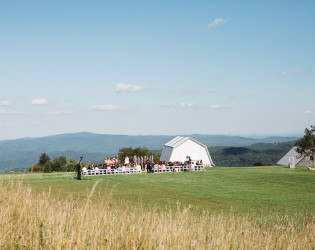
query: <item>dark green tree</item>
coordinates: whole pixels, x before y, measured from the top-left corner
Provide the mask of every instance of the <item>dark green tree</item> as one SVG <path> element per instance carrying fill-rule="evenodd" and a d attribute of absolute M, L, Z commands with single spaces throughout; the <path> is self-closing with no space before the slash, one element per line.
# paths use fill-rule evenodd
<path fill-rule="evenodd" d="M 51 173 L 52 171 L 51 164 L 48 162 L 47 161 L 44 165 L 43 169 L 44 173 Z"/>
<path fill-rule="evenodd" d="M 71 158 L 62 168 L 62 171 L 65 172 L 72 172 L 76 171 L 77 160 L 76 162 L 75 160 Z"/>
<path fill-rule="evenodd" d="M 48 162 L 50 162 L 50 158 L 49 157 L 46 153 L 42 153 L 39 159 L 39 160 L 38 164 L 43 166 Z"/>
<path fill-rule="evenodd" d="M 133 155 L 140 156 L 148 156 L 152 154 L 147 148 L 143 147 L 138 147 L 134 149 L 133 150 Z"/>
<path fill-rule="evenodd" d="M 118 154 L 118 158 L 120 162 L 124 162 L 125 157 L 128 156 L 129 156 L 129 157 L 133 155 L 133 151 L 132 147 L 123 147 L 125 148 L 120 148 Z"/>
<path fill-rule="evenodd" d="M 302 155 L 310 156 L 310 161 L 314 161 L 314 154 L 315 148 L 314 150 L 315 134 L 314 136 L 315 129 L 315 125 L 311 125 L 310 129 L 307 128 L 306 127 L 304 136 L 295 142 L 295 146 L 297 146 L 296 152 Z"/>
<path fill-rule="evenodd" d="M 61 156 L 59 157 L 55 157 L 53 161 L 51 163 L 52 171 L 57 172 L 58 172 L 62 171 L 63 165 L 64 167 L 67 163 L 67 160 L 65 156 Z"/>
<path fill-rule="evenodd" d="M 144 147 L 138 147 L 133 149 L 132 147 L 123 147 L 125 148 L 120 148 L 118 153 L 118 157 L 119 161 L 123 163 L 126 156 L 127 156 L 131 157 L 135 155 L 140 157 L 143 156 L 147 156 L 154 155 L 154 158 L 157 162 L 158 158 L 154 153 L 153 153 L 146 148 Z"/>

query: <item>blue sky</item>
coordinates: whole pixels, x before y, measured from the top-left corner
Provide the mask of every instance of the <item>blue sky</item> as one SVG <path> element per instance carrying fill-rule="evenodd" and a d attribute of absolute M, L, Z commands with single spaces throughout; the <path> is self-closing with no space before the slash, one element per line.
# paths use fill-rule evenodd
<path fill-rule="evenodd" d="M 301 133 L 315 121 L 315 75 L 315 1 L 129 1 L 7 1 L 0 1 L 0 140 L 24 137 L 35 137 L 63 133 L 87 131 L 110 134 L 190 134 L 194 133 L 209 134 L 282 134 Z"/>

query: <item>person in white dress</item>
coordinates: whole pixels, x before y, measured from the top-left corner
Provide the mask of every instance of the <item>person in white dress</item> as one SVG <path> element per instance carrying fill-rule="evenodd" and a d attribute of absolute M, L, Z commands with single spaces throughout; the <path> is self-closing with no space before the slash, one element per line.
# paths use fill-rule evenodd
<path fill-rule="evenodd" d="M 125 158 L 125 162 L 123 163 L 127 164 L 131 163 L 129 161 L 129 157 L 127 155 Z"/>

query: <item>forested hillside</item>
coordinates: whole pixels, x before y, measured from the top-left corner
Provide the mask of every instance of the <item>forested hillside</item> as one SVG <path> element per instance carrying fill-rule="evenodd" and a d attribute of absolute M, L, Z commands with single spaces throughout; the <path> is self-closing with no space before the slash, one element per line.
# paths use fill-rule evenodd
<path fill-rule="evenodd" d="M 257 165 L 273 165 L 277 163 L 294 145 L 294 141 L 290 142 L 278 143 L 259 143 L 246 147 L 220 147 L 222 146 L 214 147 L 210 147 L 209 150 L 210 153 L 215 165 L 217 166 L 240 167 L 250 166 Z"/>

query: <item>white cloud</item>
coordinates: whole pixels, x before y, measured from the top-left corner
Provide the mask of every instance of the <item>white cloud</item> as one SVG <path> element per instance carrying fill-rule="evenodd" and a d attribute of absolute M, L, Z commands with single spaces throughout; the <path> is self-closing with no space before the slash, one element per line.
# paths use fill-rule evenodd
<path fill-rule="evenodd" d="M 308 110 L 303 113 L 305 114 L 313 114 L 313 112 L 309 110 Z"/>
<path fill-rule="evenodd" d="M 182 102 L 178 104 L 166 104 L 162 105 L 165 107 L 169 107 L 184 108 L 191 108 L 195 107 L 195 104 L 190 102 L 186 103 Z"/>
<path fill-rule="evenodd" d="M 59 115 L 72 114 L 75 112 L 73 111 L 50 111 L 52 112 L 48 112 L 45 114 L 52 115 Z"/>
<path fill-rule="evenodd" d="M 193 89 L 188 89 L 184 90 L 184 92 L 189 94 L 190 93 L 198 93 L 199 91 L 199 90 L 192 88 Z"/>
<path fill-rule="evenodd" d="M 10 100 L 5 100 L 1 102 L 0 105 L 1 106 L 10 106 L 11 104 Z"/>
<path fill-rule="evenodd" d="M 183 108 L 187 108 L 202 109 L 224 109 L 226 108 L 222 106 L 217 104 L 213 104 L 209 106 L 201 106 L 195 105 L 195 104 L 191 102 L 186 102 L 188 103 L 180 102 L 182 103 L 174 104 L 165 104 L 162 106 L 167 107 Z"/>
<path fill-rule="evenodd" d="M 187 108 L 191 108 L 195 106 L 194 103 L 181 103 L 180 102 L 179 107 Z"/>
<path fill-rule="evenodd" d="M 213 22 L 208 25 L 209 29 L 210 28 L 216 27 L 225 23 L 226 23 L 227 20 L 222 18 L 216 18 Z"/>
<path fill-rule="evenodd" d="M 127 108 L 122 106 L 118 106 L 109 104 L 105 105 L 92 105 L 88 108 L 95 110 L 111 111 L 116 111 L 127 110 Z"/>
<path fill-rule="evenodd" d="M 285 76 L 289 74 L 290 73 L 310 73 L 313 71 L 308 69 L 302 69 L 294 68 L 290 70 L 285 70 L 281 72 L 281 75 Z"/>
<path fill-rule="evenodd" d="M 36 99 L 32 99 L 31 102 L 32 105 L 47 105 L 48 104 L 48 100 L 45 98 L 40 98 Z"/>
<path fill-rule="evenodd" d="M 134 92 L 146 90 L 146 87 L 138 85 L 127 84 L 123 83 L 117 83 L 115 90 L 115 91 L 119 93 L 120 92 Z"/>
<path fill-rule="evenodd" d="M 223 107 L 217 104 L 213 104 L 209 106 L 211 109 L 218 109 Z"/>

